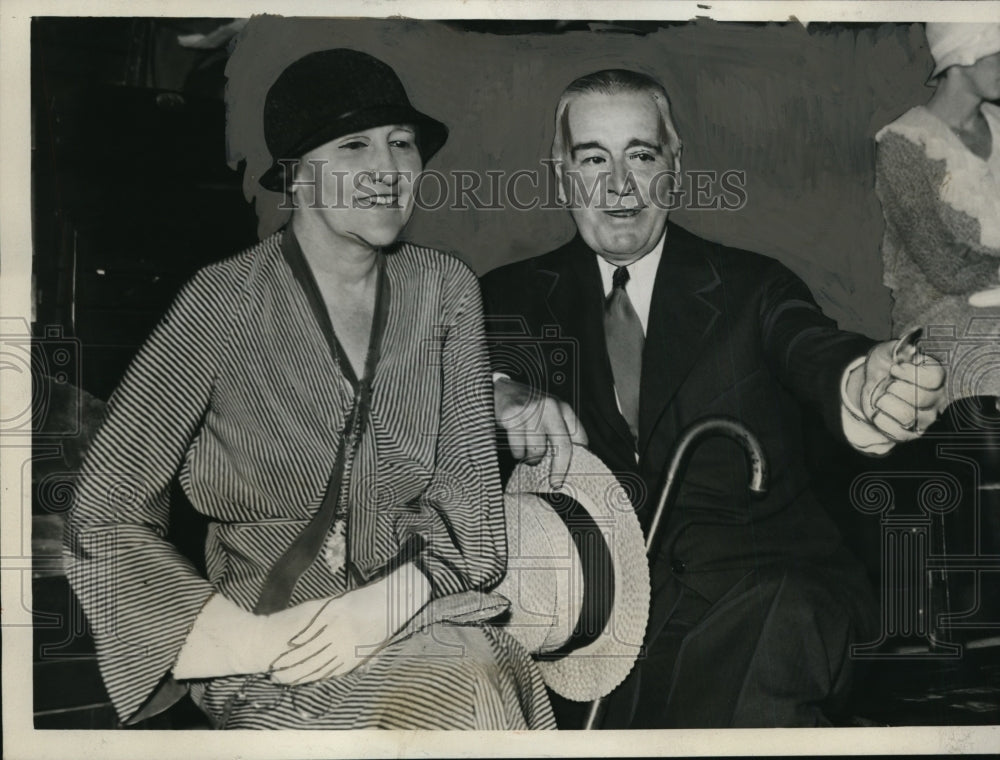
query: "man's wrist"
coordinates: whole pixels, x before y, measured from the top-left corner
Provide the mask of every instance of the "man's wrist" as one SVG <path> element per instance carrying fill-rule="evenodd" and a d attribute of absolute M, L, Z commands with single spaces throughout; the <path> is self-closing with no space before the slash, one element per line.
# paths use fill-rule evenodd
<path fill-rule="evenodd" d="M 861 407 L 861 394 L 864 383 L 864 374 L 863 367 L 867 357 L 862 356 L 857 358 L 849 364 L 842 375 L 840 387 L 841 402 L 843 407 L 852 418 L 864 424 L 871 424 L 870 420 L 866 417 Z"/>

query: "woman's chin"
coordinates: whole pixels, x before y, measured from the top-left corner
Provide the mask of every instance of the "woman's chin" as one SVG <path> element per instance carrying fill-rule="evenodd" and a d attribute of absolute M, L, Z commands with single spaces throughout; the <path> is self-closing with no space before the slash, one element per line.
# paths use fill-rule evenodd
<path fill-rule="evenodd" d="M 390 245 L 397 240 L 410 216 L 397 209 L 368 209 L 363 212 L 364 216 L 353 220 L 351 226 L 356 236 L 375 247 L 382 247 Z"/>
<path fill-rule="evenodd" d="M 379 223 L 367 223 L 363 225 L 353 225 L 338 227 L 330 227 L 326 230 L 335 238 L 342 238 L 355 244 L 362 244 L 371 248 L 387 247 L 395 243 L 405 226 L 397 221 L 391 223 L 387 220 Z"/>
<path fill-rule="evenodd" d="M 386 247 L 395 243 L 402 231 L 402 226 L 382 229 L 372 229 L 365 232 L 364 239 L 373 247 Z"/>

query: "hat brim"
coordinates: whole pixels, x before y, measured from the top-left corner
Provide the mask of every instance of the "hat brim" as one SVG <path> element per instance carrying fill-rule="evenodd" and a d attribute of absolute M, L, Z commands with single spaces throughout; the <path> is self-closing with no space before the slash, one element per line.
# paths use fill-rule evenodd
<path fill-rule="evenodd" d="M 603 632 L 590 642 L 557 659 L 540 658 L 537 663 L 545 684 L 562 696 L 573 701 L 592 701 L 608 694 L 624 681 L 632 669 L 643 645 L 650 605 L 650 582 L 643 535 L 632 505 L 623 487 L 598 457 L 581 447 L 575 445 L 570 469 L 562 488 L 556 491 L 549 482 L 549 458 L 534 466 L 521 463 L 513 472 L 506 488 L 507 498 L 531 494 L 559 494 L 571 497 L 587 509 L 595 524 L 599 526 L 614 562 L 614 607 Z"/>
<path fill-rule="evenodd" d="M 347 113 L 328 123 L 290 150 L 286 156 L 272 156 L 272 166 L 259 178 L 260 185 L 269 190 L 283 192 L 286 188 L 283 165 L 278 162 L 282 159 L 298 159 L 310 151 L 347 134 L 390 124 L 411 124 L 417 129 L 417 146 L 425 165 L 447 140 L 448 128 L 441 122 L 411 107 L 393 105 L 372 107 Z"/>

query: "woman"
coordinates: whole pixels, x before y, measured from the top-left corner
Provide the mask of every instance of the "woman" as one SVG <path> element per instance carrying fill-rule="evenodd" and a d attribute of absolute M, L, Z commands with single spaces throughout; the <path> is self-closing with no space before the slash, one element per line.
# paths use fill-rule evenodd
<path fill-rule="evenodd" d="M 924 328 L 924 347 L 949 363 L 949 400 L 976 395 L 1000 395 L 1000 371 L 991 356 L 1000 332 L 1000 311 L 971 306 L 969 295 L 1000 283 L 1000 108 L 988 101 L 1000 99 L 1000 24 L 928 23 L 925 30 L 936 65 L 932 75 L 937 89 L 927 105 L 915 107 L 877 133 L 876 188 L 886 221 L 883 241 L 884 281 L 893 291 L 893 331 L 897 336 L 913 328 Z M 973 317 L 986 317 L 972 325 Z M 972 338 L 957 343 L 953 338 Z"/>
<path fill-rule="evenodd" d="M 412 108 L 395 73 L 384 63 L 357 51 L 338 49 L 309 54 L 286 69 L 270 89 L 265 106 L 265 136 L 275 161 L 261 184 L 289 191 L 295 208 L 287 228 L 242 254 L 201 271 L 186 287 L 131 366 L 109 405 L 109 415 L 86 461 L 67 537 L 68 576 L 93 626 L 104 680 L 121 719 L 131 723 L 166 707 L 186 689 L 218 728 L 555 728 L 540 676 L 526 653 L 507 634 L 482 624 L 503 606 L 482 592 L 501 578 L 505 564 L 503 510 L 492 436 L 492 408 L 477 281 L 465 265 L 436 251 L 395 242 L 413 208 L 413 182 L 447 135 L 446 127 Z M 193 505 L 210 519 L 203 579 L 166 540 L 170 483 L 177 477 Z"/>

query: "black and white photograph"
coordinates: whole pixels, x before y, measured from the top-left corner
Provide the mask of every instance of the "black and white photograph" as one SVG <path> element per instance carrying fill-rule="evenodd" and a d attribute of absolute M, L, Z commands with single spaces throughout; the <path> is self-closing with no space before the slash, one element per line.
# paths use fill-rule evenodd
<path fill-rule="evenodd" d="M 1000 749 L 1000 2 L 390 2 L 11 2 L 0 8 L 0 255 L 0 474 L 1 492 L 4 757 L 400 757 L 998 753 Z"/>

